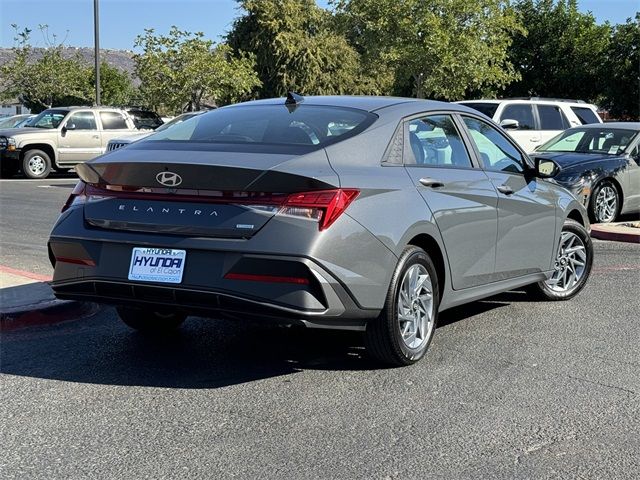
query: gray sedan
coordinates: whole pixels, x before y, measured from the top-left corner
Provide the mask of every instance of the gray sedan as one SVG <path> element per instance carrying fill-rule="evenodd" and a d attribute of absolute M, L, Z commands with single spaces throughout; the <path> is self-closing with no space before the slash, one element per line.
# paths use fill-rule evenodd
<path fill-rule="evenodd" d="M 414 99 L 375 97 L 302 97 L 291 92 L 287 98 L 247 102 L 208 112 L 77 167 L 80 179 L 51 234 L 48 248 L 55 271 L 52 286 L 59 299 L 85 299 L 116 305 L 121 319 L 132 328 L 145 332 L 176 328 L 192 313 L 283 321 L 315 328 L 364 330 L 369 354 L 388 365 L 408 365 L 421 359 L 428 350 L 440 311 L 515 288 L 526 287 L 533 296 L 548 300 L 568 300 L 580 292 L 589 278 L 593 257 L 587 212 L 574 196 L 551 179 L 559 169 L 554 160 L 531 160 L 496 124 L 474 110 L 459 105 Z"/>

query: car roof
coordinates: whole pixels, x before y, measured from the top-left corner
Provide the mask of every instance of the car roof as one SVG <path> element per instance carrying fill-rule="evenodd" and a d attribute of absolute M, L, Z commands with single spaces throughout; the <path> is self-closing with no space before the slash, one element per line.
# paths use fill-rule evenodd
<path fill-rule="evenodd" d="M 627 129 L 636 130 L 640 131 L 640 122 L 606 122 L 605 124 L 601 123 L 587 124 L 573 128 L 593 128 L 604 129 L 608 128 L 615 129 Z"/>
<path fill-rule="evenodd" d="M 376 112 L 393 106 L 395 111 L 400 110 L 400 114 L 407 115 L 419 112 L 434 110 L 443 110 L 462 111 L 477 114 L 478 112 L 462 105 L 452 103 L 413 98 L 382 96 L 344 96 L 337 95 L 333 96 L 304 96 L 303 105 L 326 106 L 352 108 L 363 110 L 370 112 Z M 242 106 L 261 105 L 283 105 L 285 102 L 285 97 L 277 98 L 257 100 L 227 106 L 222 108 L 234 108 Z"/>
<path fill-rule="evenodd" d="M 381 108 L 408 102 L 415 102 L 420 100 L 413 98 L 378 96 L 337 95 L 328 95 L 324 96 L 304 96 L 303 105 L 329 106 L 355 108 L 372 112 Z M 274 98 L 251 101 L 238 104 L 238 106 L 257 105 L 283 105 L 286 99 L 283 97 L 279 98 Z"/>
<path fill-rule="evenodd" d="M 578 100 L 546 98 L 542 97 L 537 98 L 533 97 L 531 98 L 514 98 L 492 99 L 485 99 L 463 100 L 455 103 L 485 103 L 489 104 L 512 103 L 516 103 L 529 104 L 533 103 L 540 104 L 566 104 L 574 107 L 591 108 L 596 108 L 595 105 Z"/>

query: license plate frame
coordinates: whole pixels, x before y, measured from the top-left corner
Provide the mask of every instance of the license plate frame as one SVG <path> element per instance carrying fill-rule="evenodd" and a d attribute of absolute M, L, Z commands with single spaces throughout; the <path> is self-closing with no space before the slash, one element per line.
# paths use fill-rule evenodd
<path fill-rule="evenodd" d="M 186 250 L 166 248 L 144 247 L 133 247 L 129 266 L 128 279 L 129 280 L 151 283 L 157 283 L 180 284 L 182 282 L 186 260 Z"/>

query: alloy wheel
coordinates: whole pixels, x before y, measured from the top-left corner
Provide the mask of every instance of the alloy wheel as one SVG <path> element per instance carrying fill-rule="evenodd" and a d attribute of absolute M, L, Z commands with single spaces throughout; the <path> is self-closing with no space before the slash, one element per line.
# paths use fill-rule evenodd
<path fill-rule="evenodd" d="M 551 278 L 545 282 L 548 287 L 555 292 L 566 293 L 571 291 L 578 286 L 581 280 L 584 275 L 587 262 L 587 253 L 585 245 L 583 241 L 579 236 L 572 232 L 566 231 L 562 233 L 560 244 L 554 266 L 555 270 Z"/>
<path fill-rule="evenodd" d="M 424 266 L 420 264 L 413 264 L 405 273 L 400 288 L 397 305 L 397 312 L 398 324 L 402 340 L 407 347 L 413 349 L 418 349 L 430 338 L 431 332 L 434 327 L 433 302 L 433 285 L 429 274 Z"/>
<path fill-rule="evenodd" d="M 38 155 L 35 155 L 29 159 L 28 163 L 28 167 L 31 173 L 35 176 L 40 176 L 45 172 L 46 168 L 46 164 L 45 159 Z"/>
<path fill-rule="evenodd" d="M 615 219 L 618 203 L 617 193 L 611 185 L 605 185 L 598 191 L 595 203 L 596 220 L 600 223 L 606 223 L 611 222 Z"/>

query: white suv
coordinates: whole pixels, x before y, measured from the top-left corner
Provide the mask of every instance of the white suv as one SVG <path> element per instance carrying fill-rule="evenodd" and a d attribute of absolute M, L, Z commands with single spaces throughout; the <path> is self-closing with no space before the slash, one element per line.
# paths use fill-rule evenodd
<path fill-rule="evenodd" d="M 473 100 L 456 102 L 475 109 L 491 118 L 502 126 L 519 144 L 527 152 L 532 152 L 535 148 L 568 128 L 593 123 L 602 123 L 602 119 L 598 115 L 596 106 L 581 101 L 532 97 L 530 98 L 521 98 L 494 100 Z"/>

